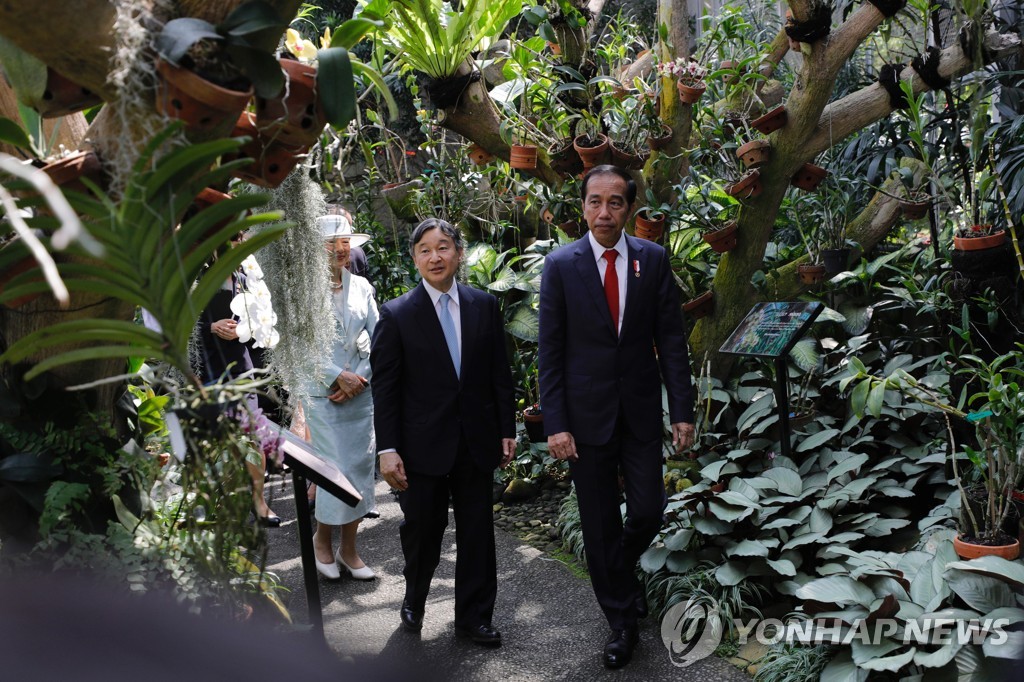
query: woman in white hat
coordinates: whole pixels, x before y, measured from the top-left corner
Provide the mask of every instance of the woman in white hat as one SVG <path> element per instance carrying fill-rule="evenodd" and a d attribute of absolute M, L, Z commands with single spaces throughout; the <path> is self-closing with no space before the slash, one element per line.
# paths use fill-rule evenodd
<path fill-rule="evenodd" d="M 349 273 L 350 248 L 364 243 L 370 239 L 369 235 L 354 232 L 350 221 L 346 215 L 328 215 L 319 218 L 325 249 L 330 260 L 331 287 L 338 339 L 327 365 L 321 368 L 316 386 L 309 386 L 303 401 L 313 444 L 320 456 L 336 464 L 363 497 L 357 507 L 350 507 L 321 489 L 317 491 L 315 514 L 317 525 L 313 540 L 317 570 L 328 579 L 341 578 L 339 567 L 356 579 L 369 580 L 376 576 L 364 563 L 355 548 L 358 524 L 365 515 L 375 511 L 374 474 L 376 447 L 373 428 L 373 407 L 369 385 L 371 374 L 369 359 L 370 340 L 379 315 L 368 280 Z M 338 550 L 333 552 L 334 529 L 341 526 Z"/>

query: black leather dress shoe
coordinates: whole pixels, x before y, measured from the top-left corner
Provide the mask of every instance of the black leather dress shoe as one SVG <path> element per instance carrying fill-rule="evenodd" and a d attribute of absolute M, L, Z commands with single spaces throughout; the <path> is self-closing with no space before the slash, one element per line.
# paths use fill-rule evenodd
<path fill-rule="evenodd" d="M 645 596 L 642 591 L 636 598 L 635 603 L 635 609 L 638 620 L 645 618 L 649 615 L 649 611 Z"/>
<path fill-rule="evenodd" d="M 638 641 L 638 629 L 635 626 L 623 629 L 613 630 L 604 648 L 603 661 L 606 668 L 611 669 L 621 668 L 629 663 Z"/>
<path fill-rule="evenodd" d="M 400 611 L 400 615 L 403 628 L 407 631 L 412 632 L 421 632 L 424 613 L 423 609 L 417 610 L 412 608 L 408 603 L 404 601 Z"/>
<path fill-rule="evenodd" d="M 271 512 L 268 516 L 261 516 L 257 515 L 256 519 L 258 524 L 263 527 L 273 528 L 280 527 L 281 523 L 282 523 L 281 518 Z"/>
<path fill-rule="evenodd" d="M 470 628 L 463 628 L 456 626 L 455 631 L 458 637 L 469 639 L 475 643 L 483 646 L 496 647 L 500 647 L 502 642 L 500 632 L 490 626 L 485 624 L 481 624 Z"/>

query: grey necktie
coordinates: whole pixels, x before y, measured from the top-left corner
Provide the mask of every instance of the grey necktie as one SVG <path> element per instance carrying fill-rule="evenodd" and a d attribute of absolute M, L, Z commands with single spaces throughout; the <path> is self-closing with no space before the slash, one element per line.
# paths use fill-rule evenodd
<path fill-rule="evenodd" d="M 439 317 L 441 325 L 450 353 L 451 357 L 457 376 L 460 376 L 461 367 L 459 347 L 455 327 L 454 321 L 449 310 L 449 301 L 452 299 L 448 293 L 443 293 L 439 299 L 440 307 L 440 313 Z"/>

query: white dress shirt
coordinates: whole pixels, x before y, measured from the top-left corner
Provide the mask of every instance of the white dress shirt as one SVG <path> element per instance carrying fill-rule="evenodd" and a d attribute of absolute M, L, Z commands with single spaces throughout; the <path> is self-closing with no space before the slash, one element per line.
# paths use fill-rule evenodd
<path fill-rule="evenodd" d="M 619 291 L 618 302 L 619 317 L 616 321 L 616 329 L 620 333 L 625 310 L 628 256 L 628 249 L 624 232 L 621 232 L 618 242 L 611 248 L 619 253 L 615 263 Z M 598 243 L 592 232 L 588 232 L 588 237 L 597 265 L 602 284 L 603 284 L 607 267 L 607 261 L 604 257 L 605 252 L 609 249 Z"/>

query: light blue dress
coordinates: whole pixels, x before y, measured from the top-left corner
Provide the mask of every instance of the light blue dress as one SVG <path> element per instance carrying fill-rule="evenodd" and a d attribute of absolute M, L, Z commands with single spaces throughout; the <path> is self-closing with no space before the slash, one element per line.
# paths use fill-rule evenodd
<path fill-rule="evenodd" d="M 376 445 L 373 427 L 373 407 L 371 390 L 367 389 L 354 398 L 342 403 L 334 403 L 327 399 L 328 387 L 344 369 L 372 381 L 369 357 L 371 336 L 378 319 L 378 310 L 373 297 L 373 289 L 366 279 L 344 270 L 342 274 L 342 289 L 334 294 L 334 310 L 339 339 L 334 348 L 329 362 L 321 368 L 317 382 L 304 390 L 304 408 L 314 447 L 322 458 L 335 464 L 362 496 L 362 501 L 355 507 L 351 507 L 321 489 L 317 490 L 315 516 L 318 522 L 330 525 L 341 525 L 360 519 L 367 513 L 375 510 L 374 487 Z"/>

